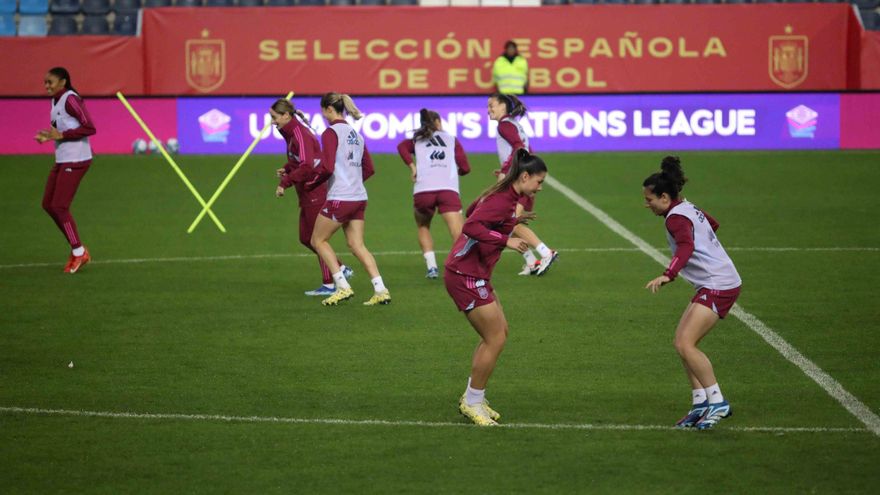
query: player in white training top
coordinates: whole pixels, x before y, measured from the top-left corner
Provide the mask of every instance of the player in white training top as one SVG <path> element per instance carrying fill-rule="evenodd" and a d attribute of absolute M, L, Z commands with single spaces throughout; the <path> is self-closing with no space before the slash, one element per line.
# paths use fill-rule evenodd
<path fill-rule="evenodd" d="M 660 287 L 674 280 L 679 273 L 696 288 L 697 292 L 684 312 L 676 330 L 674 345 L 681 359 L 692 388 L 692 407 L 686 415 L 675 424 L 679 427 L 695 427 L 701 430 L 711 428 L 722 419 L 732 414 L 729 402 L 723 397 L 711 363 L 707 357 L 697 346 L 719 320 L 730 311 L 739 295 L 742 282 L 733 263 L 722 246 L 715 233 L 719 225 L 713 218 L 679 196 L 686 180 L 678 157 L 668 156 L 663 159 L 660 172 L 651 175 L 642 183 L 646 205 L 654 214 L 665 217 L 667 237 L 672 253 L 672 259 L 662 275 L 648 282 L 646 288 L 655 294 Z"/>
<path fill-rule="evenodd" d="M 470 167 L 461 142 L 442 130 L 442 122 L 438 113 L 427 109 L 420 109 L 421 127 L 415 131 L 412 139 L 406 139 L 400 142 L 397 149 L 402 160 L 410 168 L 413 184 L 414 215 L 418 230 L 418 239 L 427 267 L 426 279 L 437 279 L 439 274 L 430 227 L 433 216 L 437 210 L 446 223 L 454 244 L 461 232 L 463 223 L 462 206 L 459 191 L 459 177 L 470 173 Z"/>
<path fill-rule="evenodd" d="M 356 120 L 363 116 L 348 95 L 328 92 L 321 99 L 322 114 L 328 123 L 328 128 L 322 134 L 322 162 L 314 168 L 315 176 L 306 185 L 307 190 L 312 190 L 324 182 L 328 182 L 327 198 L 316 221 L 311 240 L 312 245 L 330 269 L 335 283 L 335 292 L 321 302 L 324 306 L 334 305 L 353 296 L 354 292 L 345 277 L 329 240 L 341 226 L 351 251 L 363 265 L 370 277 L 374 288 L 374 295 L 363 304 L 370 306 L 391 303 L 391 296 L 383 281 L 374 258 L 364 243 L 364 216 L 367 204 L 367 192 L 363 183 L 374 173 L 374 166 L 362 136 L 344 119 L 346 113 Z"/>

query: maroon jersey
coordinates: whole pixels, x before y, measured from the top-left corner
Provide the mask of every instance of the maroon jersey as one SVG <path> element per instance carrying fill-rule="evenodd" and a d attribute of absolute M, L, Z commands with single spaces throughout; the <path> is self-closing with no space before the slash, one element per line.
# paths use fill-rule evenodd
<path fill-rule="evenodd" d="M 671 204 L 665 215 L 666 219 L 665 223 L 667 230 L 674 240 L 676 245 L 676 249 L 668 267 L 663 273 L 672 280 L 676 278 L 678 274 L 687 264 L 695 249 L 694 232 L 693 224 L 690 219 L 682 215 L 669 214 L 672 209 L 683 202 L 677 198 Z M 719 227 L 718 222 L 707 213 L 703 212 L 712 230 L 717 231 Z"/>
<path fill-rule="evenodd" d="M 511 233 L 517 222 L 516 215 L 516 206 L 520 196 L 511 185 L 509 189 L 492 194 L 471 204 L 467 212 L 468 217 L 462 229 L 462 234 L 456 241 L 445 263 L 447 270 L 479 279 L 489 280 L 495 265 L 499 259 Z"/>
<path fill-rule="evenodd" d="M 290 122 L 279 130 L 287 145 L 287 162 L 284 166 L 284 171 L 279 184 L 286 189 L 292 186 L 296 189 L 301 207 L 308 206 L 322 205 L 326 199 L 327 189 L 326 185 L 322 184 L 311 190 L 306 190 L 305 185 L 315 174 L 315 160 L 322 158 L 320 145 L 316 137 L 307 126 L 294 116 Z"/>

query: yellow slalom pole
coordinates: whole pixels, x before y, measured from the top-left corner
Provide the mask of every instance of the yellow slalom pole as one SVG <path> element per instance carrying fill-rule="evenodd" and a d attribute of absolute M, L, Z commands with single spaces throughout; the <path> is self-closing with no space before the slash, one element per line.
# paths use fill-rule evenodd
<path fill-rule="evenodd" d="M 217 190 L 209 200 L 207 204 L 203 205 L 203 209 L 189 227 L 186 233 L 192 233 L 204 216 L 206 212 L 210 214 L 210 209 L 220 195 L 255 147 L 271 125 L 271 122 L 266 124 L 234 166 L 230 172 L 220 185 Z M 284 99 L 290 100 L 295 93 L 291 90 Z"/>
<path fill-rule="evenodd" d="M 116 96 L 131 114 L 145 132 L 157 146 L 161 153 L 197 200 L 204 208 L 208 208 L 204 200 L 179 167 L 168 153 L 160 141 L 154 135 L 145 123 L 129 103 L 121 92 L 117 92 Z M 221 232 L 225 233 L 226 229 L 213 212 L 209 210 L 208 213 Z M 205 210 L 201 212 L 204 214 Z"/>

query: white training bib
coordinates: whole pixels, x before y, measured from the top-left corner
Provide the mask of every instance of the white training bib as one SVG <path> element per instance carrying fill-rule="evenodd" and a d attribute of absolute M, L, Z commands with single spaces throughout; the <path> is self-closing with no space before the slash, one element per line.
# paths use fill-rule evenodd
<path fill-rule="evenodd" d="M 698 289 L 703 288 L 722 290 L 732 289 L 740 286 L 742 281 L 732 261 L 722 246 L 704 213 L 691 203 L 686 200 L 671 209 L 668 215 L 680 215 L 689 219 L 693 225 L 694 245 L 694 252 L 679 274 Z M 675 256 L 676 246 L 674 238 L 667 230 L 667 239 L 673 256 Z"/>
<path fill-rule="evenodd" d="M 335 123 L 330 128 L 336 133 L 338 142 L 335 160 L 334 172 L 329 181 L 327 199 L 346 201 L 364 201 L 368 199 L 367 192 L 363 183 L 362 162 L 365 147 L 363 137 L 359 134 L 347 123 Z"/>
<path fill-rule="evenodd" d="M 455 138 L 446 132 L 436 130 L 431 138 L 415 140 L 415 153 L 417 173 L 417 177 L 414 187 L 414 194 L 429 191 L 449 190 L 459 192 L 458 170 L 455 159 Z"/>
<path fill-rule="evenodd" d="M 82 162 L 92 159 L 92 153 L 88 140 L 88 136 L 77 140 L 67 141 L 55 141 L 55 145 L 56 163 L 63 163 Z M 65 107 L 67 101 L 70 96 L 76 94 L 71 90 L 67 90 L 51 108 L 50 119 L 54 127 L 60 132 L 78 128 L 81 124 L 76 118 L 68 114 Z"/>
<path fill-rule="evenodd" d="M 506 162 L 513 152 L 513 148 L 500 133 L 496 137 L 497 149 L 500 163 L 502 166 Z M 525 149 L 529 150 L 529 139 L 524 130 L 518 121 L 509 117 L 506 117 L 499 121 L 499 125 L 503 122 L 509 122 L 514 125 L 525 148 Z"/>

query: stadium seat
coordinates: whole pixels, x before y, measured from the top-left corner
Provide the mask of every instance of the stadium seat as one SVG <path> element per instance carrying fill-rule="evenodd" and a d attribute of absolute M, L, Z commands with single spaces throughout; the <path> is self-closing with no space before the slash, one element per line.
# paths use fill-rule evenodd
<path fill-rule="evenodd" d="M 239 0 L 239 1 L 238 5 L 242 7 L 259 7 L 263 6 L 263 0 Z"/>
<path fill-rule="evenodd" d="M 85 15 L 80 33 L 80 34 L 87 35 L 108 35 L 110 32 L 109 23 L 105 15 Z"/>
<path fill-rule="evenodd" d="M 542 0 L 542 5 L 559 5 L 568 4 L 567 0 Z"/>
<path fill-rule="evenodd" d="M 0 0 L 0 14 L 14 14 L 17 9 L 17 0 Z"/>
<path fill-rule="evenodd" d="M 600 3 L 607 4 L 625 4 L 629 2 L 626 0 L 602 0 L 602 2 Z"/>
<path fill-rule="evenodd" d="M 48 28 L 45 15 L 34 16 L 26 15 L 22 15 L 19 20 L 18 31 L 18 36 L 46 36 L 48 32 Z"/>
<path fill-rule="evenodd" d="M 854 0 L 853 4 L 854 3 L 861 9 L 873 9 L 877 8 L 880 4 L 880 0 Z"/>
<path fill-rule="evenodd" d="M 80 10 L 80 4 L 79 0 L 51 0 L 50 8 L 50 12 L 54 14 L 77 14 Z"/>
<path fill-rule="evenodd" d="M 658 0 L 633 0 L 634 5 L 635 4 L 656 4 L 661 2 Z"/>
<path fill-rule="evenodd" d="M 172 5 L 172 0 L 143 0 L 143 6 L 144 8 L 167 7 Z"/>
<path fill-rule="evenodd" d="M 295 0 L 266 0 L 266 6 L 272 6 L 270 7 L 281 6 L 291 6 L 295 5 Z"/>
<path fill-rule="evenodd" d="M 326 5 L 326 1 L 324 0 L 297 0 L 297 1 L 296 5 L 301 6 L 322 6 Z"/>
<path fill-rule="evenodd" d="M 863 23 L 866 30 L 880 30 L 880 14 L 879 14 L 873 10 L 862 9 L 860 12 Z"/>
<path fill-rule="evenodd" d="M 12 36 L 16 36 L 16 29 L 15 18 L 14 14 L 10 13 L 0 13 L 0 37 Z"/>
<path fill-rule="evenodd" d="M 386 1 L 384 0 L 359 0 L 358 4 L 364 6 L 382 6 L 386 5 Z"/>
<path fill-rule="evenodd" d="M 388 4 L 391 5 L 401 6 L 412 5 L 418 5 L 418 0 L 389 0 Z"/>
<path fill-rule="evenodd" d="M 23 15 L 39 15 L 48 13 L 49 7 L 49 0 L 21 0 L 19 6 L 18 12 Z"/>
<path fill-rule="evenodd" d="M 572 0 L 572 3 L 577 4 L 594 4 L 598 2 L 595 0 Z"/>
<path fill-rule="evenodd" d="M 200 7 L 203 5 L 202 0 L 175 0 L 174 5 L 178 7 Z"/>
<path fill-rule="evenodd" d="M 781 0 L 753 0 L 753 3 L 759 4 L 774 3 L 781 3 Z"/>
<path fill-rule="evenodd" d="M 110 11 L 110 4 L 109 0 L 82 0 L 82 11 L 87 15 L 107 15 Z"/>
<path fill-rule="evenodd" d="M 210 7 L 231 7 L 236 6 L 235 0 L 205 0 L 205 6 Z"/>
<path fill-rule="evenodd" d="M 74 35 L 78 33 L 78 27 L 75 18 L 71 15 L 53 15 L 49 28 L 49 35 L 53 36 Z"/>
<path fill-rule="evenodd" d="M 348 6 L 353 5 L 355 4 L 355 0 L 329 0 L 329 5 L 334 6 Z"/>
<path fill-rule="evenodd" d="M 117 14 L 124 13 L 128 13 L 137 12 L 141 7 L 141 0 L 116 0 L 114 4 L 113 9 Z"/>
<path fill-rule="evenodd" d="M 131 12 L 129 13 L 117 13 L 113 23 L 113 33 L 117 35 L 128 36 L 132 36 L 137 35 L 137 28 L 138 16 L 137 12 Z"/>
<path fill-rule="evenodd" d="M 731 4 L 745 4 L 750 3 L 753 1 L 751 0 L 726 0 L 726 2 L 724 3 Z"/>
<path fill-rule="evenodd" d="M 692 2 L 689 0 L 665 0 L 664 4 L 665 3 L 670 4 L 688 4 Z"/>

